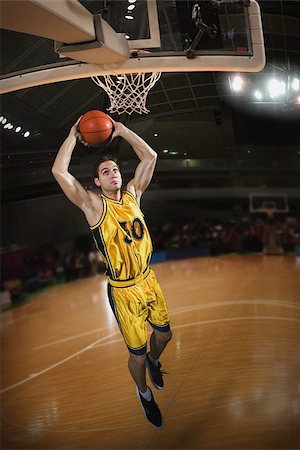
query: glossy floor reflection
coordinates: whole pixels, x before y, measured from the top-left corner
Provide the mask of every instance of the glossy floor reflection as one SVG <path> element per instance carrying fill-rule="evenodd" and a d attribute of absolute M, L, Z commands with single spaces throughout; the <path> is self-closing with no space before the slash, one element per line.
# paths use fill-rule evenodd
<path fill-rule="evenodd" d="M 127 352 L 107 301 L 105 277 L 99 276 L 58 286 L 32 299 L 29 303 L 2 313 L 2 390 L 1 394 L 2 422 L 2 449 L 133 449 L 300 449 L 300 443 L 300 268 L 293 256 L 232 255 L 218 258 L 203 258 L 157 264 L 154 268 L 166 296 L 172 319 L 173 338 L 162 359 L 163 366 L 169 374 L 165 376 L 165 390 L 153 392 L 165 418 L 165 428 L 159 431 L 152 428 L 142 415 L 127 368 Z"/>

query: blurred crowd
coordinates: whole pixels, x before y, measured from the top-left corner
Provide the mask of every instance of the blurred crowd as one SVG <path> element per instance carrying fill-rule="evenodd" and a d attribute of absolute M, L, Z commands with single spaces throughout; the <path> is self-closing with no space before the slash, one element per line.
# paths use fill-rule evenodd
<path fill-rule="evenodd" d="M 166 249 L 180 249 L 206 247 L 209 249 L 209 254 L 214 255 L 230 253 L 249 253 L 262 251 L 267 237 L 266 235 L 271 224 L 274 229 L 277 241 L 285 253 L 294 251 L 296 245 L 300 244 L 300 220 L 294 217 L 281 218 L 269 220 L 245 216 L 245 217 L 239 220 L 229 220 L 227 221 L 213 218 L 205 221 L 189 222 L 181 224 L 166 223 L 160 226 L 154 226 L 151 231 L 155 249 L 159 250 Z"/>
<path fill-rule="evenodd" d="M 11 276 L 7 273 L 1 284 L 1 291 L 9 291 L 12 301 L 23 301 L 30 293 L 58 284 L 73 281 L 78 279 L 96 275 L 105 272 L 105 266 L 99 252 L 94 249 L 87 251 L 80 251 L 75 249 L 66 253 L 62 258 L 57 251 L 41 249 L 35 253 L 23 256 L 23 262 L 22 267 L 15 276 Z"/>
<path fill-rule="evenodd" d="M 300 220 L 295 217 L 289 217 L 270 219 L 257 218 L 248 216 L 238 220 L 230 220 L 210 219 L 203 221 L 195 221 L 178 224 L 169 222 L 149 227 L 155 250 L 187 249 L 194 248 L 206 248 L 209 255 L 217 255 L 231 253 L 238 253 L 243 254 L 263 251 L 266 239 L 271 226 L 277 242 L 282 249 L 283 253 L 294 252 L 296 246 L 300 245 Z M 18 258 L 19 264 L 15 264 L 16 259 L 5 259 L 11 264 L 3 270 L 3 277 L 1 283 L 1 291 L 9 292 L 12 301 L 21 301 L 27 298 L 31 293 L 50 286 L 71 281 L 105 272 L 105 267 L 100 253 L 93 248 L 85 251 L 74 248 L 61 256 L 58 250 L 48 249 L 24 252 Z"/>

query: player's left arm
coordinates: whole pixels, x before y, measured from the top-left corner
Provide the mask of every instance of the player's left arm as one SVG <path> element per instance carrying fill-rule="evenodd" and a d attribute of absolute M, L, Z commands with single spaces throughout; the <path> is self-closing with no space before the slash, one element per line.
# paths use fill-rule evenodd
<path fill-rule="evenodd" d="M 139 203 L 141 196 L 150 183 L 153 176 L 157 158 L 157 154 L 144 140 L 131 130 L 120 123 L 114 122 L 115 131 L 113 137 L 120 136 L 126 140 L 131 146 L 140 160 L 135 172 L 133 179 L 128 182 L 127 186 L 127 190 L 133 194 Z"/>

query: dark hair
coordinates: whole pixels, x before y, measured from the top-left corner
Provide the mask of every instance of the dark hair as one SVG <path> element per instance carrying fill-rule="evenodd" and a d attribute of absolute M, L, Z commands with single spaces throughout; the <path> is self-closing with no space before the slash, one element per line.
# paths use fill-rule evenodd
<path fill-rule="evenodd" d="M 120 165 L 117 157 L 113 155 L 105 154 L 104 155 L 100 155 L 102 156 L 95 162 L 94 167 L 93 174 L 93 178 L 98 178 L 99 176 L 98 170 L 101 163 L 108 161 L 114 161 L 120 170 Z"/>

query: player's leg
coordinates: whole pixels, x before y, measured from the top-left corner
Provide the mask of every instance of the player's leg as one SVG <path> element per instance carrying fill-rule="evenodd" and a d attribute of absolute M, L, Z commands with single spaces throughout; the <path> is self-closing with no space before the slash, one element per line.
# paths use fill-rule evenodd
<path fill-rule="evenodd" d="M 128 364 L 129 370 L 138 388 L 141 393 L 145 393 L 147 391 L 146 376 L 146 353 L 142 355 L 136 355 L 130 352 L 129 357 Z"/>
<path fill-rule="evenodd" d="M 136 384 L 136 393 L 141 405 L 145 416 L 151 424 L 158 428 L 163 427 L 163 419 L 160 411 L 155 401 L 151 390 L 146 383 L 146 362 L 147 340 L 146 324 L 147 312 L 147 308 L 144 299 L 143 291 L 139 286 L 135 286 L 127 288 L 115 288 L 109 286 L 108 291 L 108 295 L 111 307 L 117 320 L 119 327 L 129 351 L 129 358 L 128 365 L 130 373 Z"/>
<path fill-rule="evenodd" d="M 154 329 L 151 335 L 150 342 L 150 351 L 147 355 L 147 360 L 146 360 L 150 378 L 153 384 L 158 390 L 162 390 L 164 386 L 163 376 L 166 372 L 161 369 L 161 364 L 159 359 L 167 344 L 171 340 L 172 334 L 170 329 L 166 331 L 162 332 L 158 331 Z"/>
<path fill-rule="evenodd" d="M 164 388 L 163 375 L 164 371 L 161 370 L 161 365 L 159 359 L 169 341 L 171 340 L 172 336 L 169 321 L 169 315 L 164 296 L 153 271 L 151 271 L 150 275 L 147 279 L 148 287 L 148 321 L 153 329 L 150 340 L 150 351 L 147 355 L 147 365 L 150 378 L 155 387 L 160 390 Z"/>
<path fill-rule="evenodd" d="M 160 357 L 165 348 L 172 337 L 172 332 L 170 328 L 166 331 L 159 331 L 155 329 L 154 329 L 151 335 L 150 340 L 150 350 L 149 354 L 153 360 L 159 360 Z"/>

